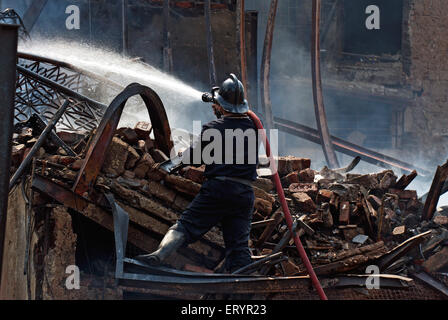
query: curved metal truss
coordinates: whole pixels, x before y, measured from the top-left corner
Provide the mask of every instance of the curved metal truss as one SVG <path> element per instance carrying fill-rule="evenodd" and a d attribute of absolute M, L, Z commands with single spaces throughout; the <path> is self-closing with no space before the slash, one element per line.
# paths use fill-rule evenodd
<path fill-rule="evenodd" d="M 106 106 L 95 100 L 98 95 L 98 90 L 108 87 L 112 95 L 119 92 L 120 86 L 87 72 L 75 68 L 67 64 L 36 56 L 19 53 L 15 103 L 15 123 L 28 121 L 32 114 L 36 113 L 49 120 L 68 98 L 71 102 L 71 106 L 58 123 L 58 128 L 68 131 L 90 131 L 98 126 L 105 112 Z"/>

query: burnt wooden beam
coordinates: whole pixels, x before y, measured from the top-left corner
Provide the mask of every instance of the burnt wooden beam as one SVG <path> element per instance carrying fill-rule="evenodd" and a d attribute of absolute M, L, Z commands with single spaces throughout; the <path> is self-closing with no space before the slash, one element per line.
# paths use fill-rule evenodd
<path fill-rule="evenodd" d="M 394 189 L 405 190 L 414 180 L 417 176 L 418 175 L 416 170 L 412 171 L 409 175 L 403 175 L 397 182 L 394 187 Z"/>
<path fill-rule="evenodd" d="M 444 165 L 438 166 L 435 175 L 423 209 L 422 220 L 431 220 L 435 211 L 440 197 L 442 193 L 443 188 L 448 176 L 448 160 Z"/>

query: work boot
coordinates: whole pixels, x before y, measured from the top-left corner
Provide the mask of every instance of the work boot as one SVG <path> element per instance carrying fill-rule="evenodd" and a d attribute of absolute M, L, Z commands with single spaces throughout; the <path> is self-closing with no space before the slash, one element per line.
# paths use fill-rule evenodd
<path fill-rule="evenodd" d="M 136 256 L 135 259 L 143 262 L 152 266 L 157 266 L 161 264 L 173 253 L 183 244 L 186 239 L 184 233 L 180 232 L 176 230 L 169 230 L 164 237 L 159 245 L 158 249 L 154 252 L 150 254 Z"/>

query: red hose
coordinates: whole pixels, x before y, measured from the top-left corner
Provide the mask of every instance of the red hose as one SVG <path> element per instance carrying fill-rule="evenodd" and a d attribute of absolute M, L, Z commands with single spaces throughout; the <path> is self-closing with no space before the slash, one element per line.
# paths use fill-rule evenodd
<path fill-rule="evenodd" d="M 308 272 L 313 285 L 317 291 L 321 300 L 328 300 L 328 299 L 319 281 L 307 256 L 300 239 L 296 232 L 293 232 L 292 228 L 293 226 L 293 220 L 286 201 L 284 192 L 276 166 L 274 158 L 271 152 L 270 145 L 266 135 L 265 131 L 261 122 L 259 118 L 252 111 L 248 111 L 248 115 L 256 125 L 257 129 L 261 130 L 262 133 L 262 137 L 267 156 L 269 157 L 271 168 L 275 173 L 272 177 L 274 183 L 278 194 L 285 217 L 287 225 L 292 235 L 293 235 L 294 241 L 300 256 Z"/>

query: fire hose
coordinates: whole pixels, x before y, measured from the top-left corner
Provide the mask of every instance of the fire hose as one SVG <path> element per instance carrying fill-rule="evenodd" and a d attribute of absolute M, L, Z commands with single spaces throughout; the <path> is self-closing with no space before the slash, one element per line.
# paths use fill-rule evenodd
<path fill-rule="evenodd" d="M 283 211 L 288 228 L 293 236 L 294 242 L 300 256 L 308 272 L 313 285 L 317 291 L 319 296 L 321 300 L 328 300 L 328 299 L 320 283 L 308 258 L 304 248 L 300 239 L 296 232 L 293 232 L 293 222 L 292 218 L 285 196 L 284 192 L 276 166 L 273 155 L 272 155 L 269 142 L 267 138 L 266 133 L 260 120 L 254 112 L 250 111 L 249 110 L 248 115 L 252 120 L 259 131 L 262 135 L 263 143 L 265 148 L 266 154 L 269 159 L 272 172 L 273 172 L 272 179 L 275 185 L 277 192 Z"/>
<path fill-rule="evenodd" d="M 249 110 L 247 114 L 251 119 L 260 133 L 262 138 L 266 154 L 269 159 L 271 171 L 273 172 L 272 179 L 277 191 L 277 192 L 282 208 L 288 228 L 293 238 L 299 254 L 307 270 L 313 285 L 317 291 L 321 300 L 328 300 L 309 260 L 298 235 L 293 229 L 293 221 L 285 196 L 284 192 L 275 163 L 274 157 L 271 151 L 270 145 L 266 135 L 266 133 L 261 121 L 255 113 Z M 214 98 L 215 92 L 220 87 L 214 87 L 211 93 L 204 93 L 201 99 L 205 102 L 216 102 Z"/>

